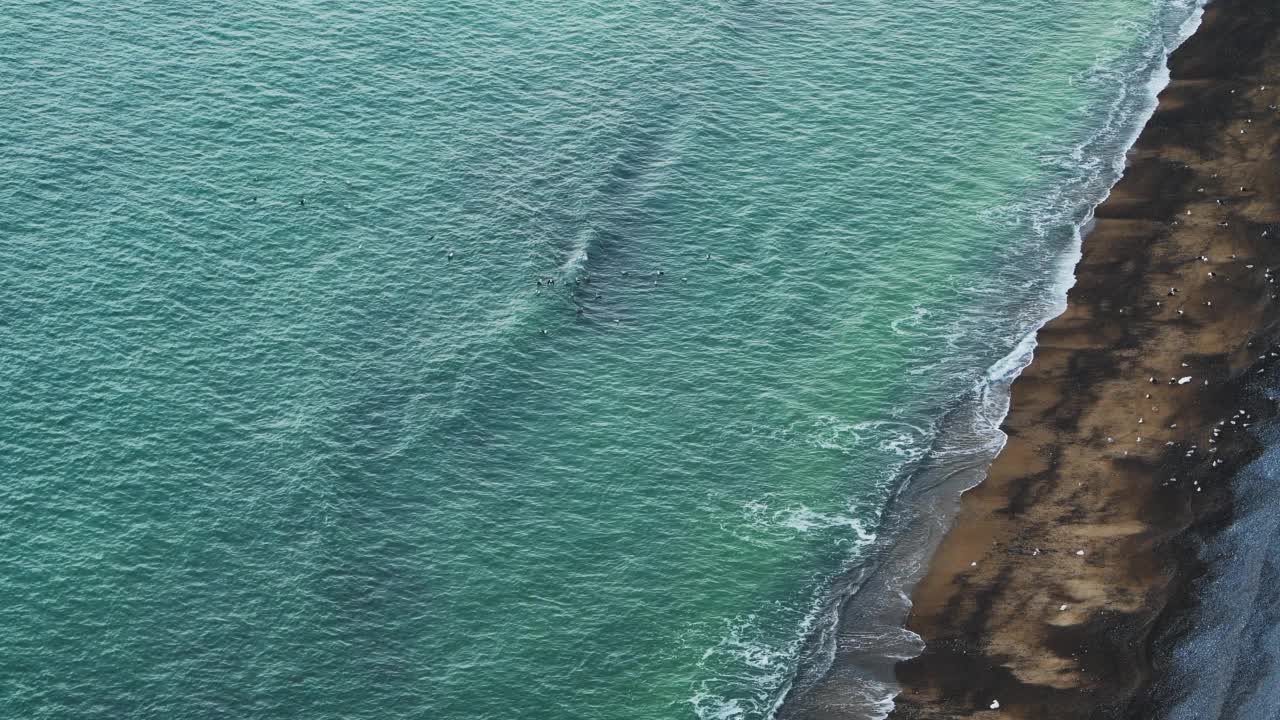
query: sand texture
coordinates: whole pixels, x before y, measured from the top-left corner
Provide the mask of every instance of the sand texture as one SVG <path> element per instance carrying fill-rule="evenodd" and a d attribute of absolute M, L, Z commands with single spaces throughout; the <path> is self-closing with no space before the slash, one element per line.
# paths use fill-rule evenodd
<path fill-rule="evenodd" d="M 964 495 L 959 514 L 914 594 L 909 626 L 927 641 L 924 654 L 897 667 L 903 689 L 892 718 L 1155 718 L 1151 680 L 1167 660 L 1160 651 L 1181 612 L 1195 602 L 1188 584 L 1201 570 L 1190 535 L 1208 533 L 1230 520 L 1229 477 L 1259 451 L 1246 427 L 1273 415 L 1275 408 L 1248 387 L 1253 380 L 1280 377 L 1280 346 L 1276 346 L 1280 263 L 1280 6 L 1272 0 L 1219 0 L 1208 7 L 1200 30 L 1170 57 L 1171 82 L 1132 152 L 1123 178 L 1095 215 L 1065 312 L 1042 328 L 1034 361 L 1015 383 L 1004 429 L 1009 439 L 984 483 Z M 835 708 L 818 717 L 845 717 Z"/>

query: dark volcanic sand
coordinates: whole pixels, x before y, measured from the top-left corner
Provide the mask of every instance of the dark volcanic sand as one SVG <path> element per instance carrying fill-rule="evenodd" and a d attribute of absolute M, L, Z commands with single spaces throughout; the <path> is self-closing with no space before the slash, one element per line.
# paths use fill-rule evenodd
<path fill-rule="evenodd" d="M 896 672 L 903 688 L 892 718 L 987 717 L 1045 719 L 1156 717 L 1151 683 L 1168 659 L 1161 650 L 1194 600 L 1189 583 L 1201 571 L 1192 540 L 1230 522 L 1229 478 L 1260 450 L 1244 426 L 1274 415 L 1276 409 L 1244 388 L 1251 380 L 1280 374 L 1280 224 L 1280 95 L 1280 4 L 1273 0 L 1218 0 L 1208 7 L 1201 28 L 1170 58 L 1171 81 L 1130 156 L 1125 175 L 1097 212 L 1064 313 L 1041 329 L 1034 361 L 1015 383 L 1004 429 L 1010 438 L 983 483 L 964 495 L 958 516 L 914 594 L 908 626 L 927 642 L 922 656 L 900 663 Z M 823 719 L 859 717 L 840 709 L 839 671 L 817 686 L 804 716 Z"/>

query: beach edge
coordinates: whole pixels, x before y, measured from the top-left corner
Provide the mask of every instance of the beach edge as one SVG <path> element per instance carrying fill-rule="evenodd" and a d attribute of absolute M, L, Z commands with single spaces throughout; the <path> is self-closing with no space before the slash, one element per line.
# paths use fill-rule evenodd
<path fill-rule="evenodd" d="M 1013 383 L 1008 413 L 1001 428 L 1009 438 L 980 484 L 966 492 L 944 538 L 914 586 L 907 628 L 924 641 L 924 652 L 897 664 L 898 696 L 889 717 L 904 719 L 969 717 L 1135 718 L 1156 716 L 1171 690 L 1158 686 L 1197 601 L 1195 583 L 1205 570 L 1198 548 L 1231 521 L 1231 477 L 1261 452 L 1252 433 L 1234 431 L 1274 416 L 1274 406 L 1251 391 L 1255 380 L 1273 374 L 1266 350 L 1278 350 L 1275 289 L 1269 268 L 1280 263 L 1280 253 L 1266 238 L 1280 234 L 1280 176 L 1265 166 L 1280 145 L 1279 94 L 1270 88 L 1280 64 L 1280 12 L 1262 0 L 1217 0 L 1207 6 L 1199 28 L 1169 56 L 1170 81 L 1128 155 L 1124 174 L 1095 212 L 1063 313 L 1042 326 L 1032 362 Z M 841 676 L 840 618 L 832 670 L 783 715 L 824 720 L 868 717 Z"/>
<path fill-rule="evenodd" d="M 914 593 L 908 627 L 924 639 L 925 651 L 896 668 L 902 690 L 889 717 L 907 719 L 982 715 L 1035 718 L 1134 718 L 1158 716 L 1170 691 L 1159 684 L 1172 662 L 1172 650 L 1198 600 L 1195 581 L 1203 574 L 1202 541 L 1230 524 L 1233 511 L 1230 479 L 1262 450 L 1244 427 L 1272 417 L 1276 409 L 1251 390 L 1256 378 L 1272 374 L 1278 316 L 1271 273 L 1280 256 L 1269 238 L 1280 219 L 1277 173 L 1266 166 L 1280 140 L 1272 81 L 1279 66 L 1280 11 L 1261 0 L 1217 0 L 1206 7 L 1199 29 L 1169 57 L 1170 82 L 1131 151 L 1123 177 L 1095 212 L 1096 224 L 1085 238 L 1066 312 L 1042 327 L 1033 362 L 1013 384 L 1010 411 L 1002 427 L 1009 438 L 983 483 L 963 496 L 960 512 Z"/>

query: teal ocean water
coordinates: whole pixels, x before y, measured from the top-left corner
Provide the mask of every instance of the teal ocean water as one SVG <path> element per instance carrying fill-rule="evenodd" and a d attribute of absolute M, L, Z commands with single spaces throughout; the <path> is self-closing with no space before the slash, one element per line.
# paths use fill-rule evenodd
<path fill-rule="evenodd" d="M 788 687 L 835 579 L 857 565 L 878 535 L 884 503 L 936 441 L 943 414 L 970 400 L 1059 302 L 1088 209 L 1106 192 L 1191 0 L 956 0 L 604 2 L 233 2 L 167 3 L 10 2 L 0 23 L 0 569 L 0 716 L 18 718 L 767 719 Z"/>

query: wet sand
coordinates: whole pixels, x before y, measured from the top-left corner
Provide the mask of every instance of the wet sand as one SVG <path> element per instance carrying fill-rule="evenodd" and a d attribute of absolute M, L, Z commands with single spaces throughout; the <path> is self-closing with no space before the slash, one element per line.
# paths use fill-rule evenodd
<path fill-rule="evenodd" d="M 1230 523 L 1230 477 L 1260 452 L 1247 427 L 1275 415 L 1276 408 L 1252 388 L 1259 382 L 1280 381 L 1280 72 L 1280 5 L 1273 0 L 1217 0 L 1208 7 L 1199 30 L 1170 57 L 1171 82 L 1129 156 L 1124 176 L 1095 213 L 1064 313 L 1041 329 L 1033 362 L 1013 384 L 1010 410 L 1002 428 L 1009 438 L 982 484 L 964 494 L 955 520 L 914 591 L 907 627 L 925 640 L 925 652 L 895 668 L 902 689 L 891 717 L 897 720 L 971 717 L 1046 719 L 1159 717 L 1156 682 L 1169 662 L 1169 649 L 1195 604 L 1194 579 L 1202 573 L 1198 541 Z M 783 710 L 786 717 L 863 720 L 866 704 L 854 702 L 860 652 L 842 649 L 841 638 L 857 631 L 842 620 L 837 632 L 834 667 Z"/>
<path fill-rule="evenodd" d="M 1280 7 L 1272 0 L 1218 0 L 1207 8 L 1201 28 L 1169 59 L 1172 79 L 1086 239 L 1066 311 L 1041 329 L 1034 361 L 1014 384 L 1004 429 L 1009 439 L 983 483 L 964 495 L 959 514 L 914 593 L 908 627 L 925 638 L 926 651 L 896 668 L 902 688 L 892 718 L 1133 718 L 1158 716 L 1152 681 L 1168 661 L 1166 648 L 1194 600 L 1191 583 L 1201 571 L 1195 540 L 1230 522 L 1230 476 L 1259 452 L 1245 428 L 1275 414 L 1275 408 L 1248 388 L 1254 380 L 1280 377 L 1280 163 Z M 834 707 L 813 712 L 815 718 L 847 717 Z"/>

